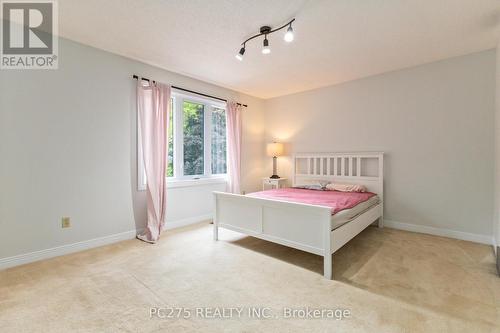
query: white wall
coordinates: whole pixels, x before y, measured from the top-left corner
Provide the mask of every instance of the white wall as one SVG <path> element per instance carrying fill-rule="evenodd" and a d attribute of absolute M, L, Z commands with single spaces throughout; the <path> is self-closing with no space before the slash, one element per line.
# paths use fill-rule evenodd
<path fill-rule="evenodd" d="M 478 235 L 480 239 L 491 239 L 493 213 L 494 124 L 495 51 L 487 51 L 455 58 L 319 89 L 267 100 L 265 104 L 266 141 L 276 140 L 288 143 L 291 152 L 384 151 L 386 155 L 385 162 L 385 218 L 393 221 L 450 230 Z M 279 158 L 279 175 L 288 176 L 291 169 L 289 159 Z M 272 169 L 269 158 L 266 173 Z"/>
<path fill-rule="evenodd" d="M 262 101 L 245 95 L 63 39 L 60 39 L 59 70 L 0 71 L 0 259 L 12 256 L 142 228 L 145 222 L 145 192 L 136 192 L 136 132 L 135 81 L 131 79 L 132 74 L 138 74 L 164 82 L 226 98 L 232 98 L 249 105 L 243 116 L 244 131 L 243 135 L 242 190 L 251 191 L 259 188 L 263 159 L 263 139 L 264 135 Z M 167 224 L 209 214 L 212 200 L 211 190 L 221 189 L 221 185 L 211 185 L 198 188 L 177 188 L 168 190 L 169 203 L 167 217 Z M 71 216 L 72 228 L 61 229 L 61 216 Z"/>

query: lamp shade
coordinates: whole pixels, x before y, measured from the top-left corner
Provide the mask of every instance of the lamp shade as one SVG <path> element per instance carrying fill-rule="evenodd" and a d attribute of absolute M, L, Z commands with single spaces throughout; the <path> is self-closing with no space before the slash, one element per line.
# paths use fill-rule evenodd
<path fill-rule="evenodd" d="M 267 146 L 267 155 L 270 156 L 274 157 L 281 156 L 284 154 L 284 147 L 282 143 L 278 143 L 274 142 L 275 143 L 268 143 Z"/>

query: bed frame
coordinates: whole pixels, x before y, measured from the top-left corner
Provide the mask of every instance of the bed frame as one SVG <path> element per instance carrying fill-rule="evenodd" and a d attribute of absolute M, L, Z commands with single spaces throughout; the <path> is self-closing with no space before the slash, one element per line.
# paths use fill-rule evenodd
<path fill-rule="evenodd" d="M 214 225 L 214 240 L 218 240 L 218 228 L 221 227 L 262 239 L 308 252 L 324 257 L 324 277 L 332 280 L 333 272 L 333 266 L 332 254 L 367 227 L 378 220 L 378 226 L 383 228 L 383 153 L 337 153 L 297 154 L 293 156 L 293 171 L 292 180 L 294 186 L 316 183 L 320 180 L 334 182 L 360 184 L 365 185 L 369 191 L 376 193 L 380 199 L 380 203 L 361 214 L 353 220 L 331 231 L 331 212 L 329 207 L 281 201 L 271 199 L 257 198 L 222 192 L 214 192 L 215 202 Z"/>

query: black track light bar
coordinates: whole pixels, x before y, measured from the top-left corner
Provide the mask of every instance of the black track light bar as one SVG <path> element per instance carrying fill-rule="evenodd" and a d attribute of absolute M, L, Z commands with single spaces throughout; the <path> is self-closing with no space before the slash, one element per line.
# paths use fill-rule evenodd
<path fill-rule="evenodd" d="M 296 19 L 294 18 L 287 23 L 275 29 L 270 30 L 272 29 L 271 28 L 267 26 L 261 27 L 260 33 L 250 37 L 242 43 L 241 44 L 245 49 L 245 44 L 249 41 L 253 39 L 263 35 L 267 35 L 273 33 L 282 29 L 288 26 L 292 26 L 291 25 Z"/>

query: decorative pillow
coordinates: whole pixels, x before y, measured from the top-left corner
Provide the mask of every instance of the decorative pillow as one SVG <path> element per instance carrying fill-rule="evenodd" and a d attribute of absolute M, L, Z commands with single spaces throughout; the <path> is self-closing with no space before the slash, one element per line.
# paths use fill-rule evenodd
<path fill-rule="evenodd" d="M 326 188 L 316 184 L 317 185 L 306 185 L 294 186 L 293 188 L 301 189 L 305 189 L 314 190 L 323 191 L 327 190 Z"/>
<path fill-rule="evenodd" d="M 296 188 L 303 189 L 318 190 L 324 191 L 328 190 L 327 187 L 328 183 L 329 184 L 331 183 L 328 181 L 318 181 L 318 183 L 316 184 L 305 185 L 297 186 L 293 187 Z"/>
<path fill-rule="evenodd" d="M 327 190 L 326 188 L 328 184 L 329 185 L 331 182 L 329 181 L 318 181 L 319 185 L 322 189 Z"/>
<path fill-rule="evenodd" d="M 331 191 L 352 192 L 366 192 L 367 188 L 363 185 L 353 184 L 348 184 L 333 183 L 326 185 L 326 189 Z"/>

